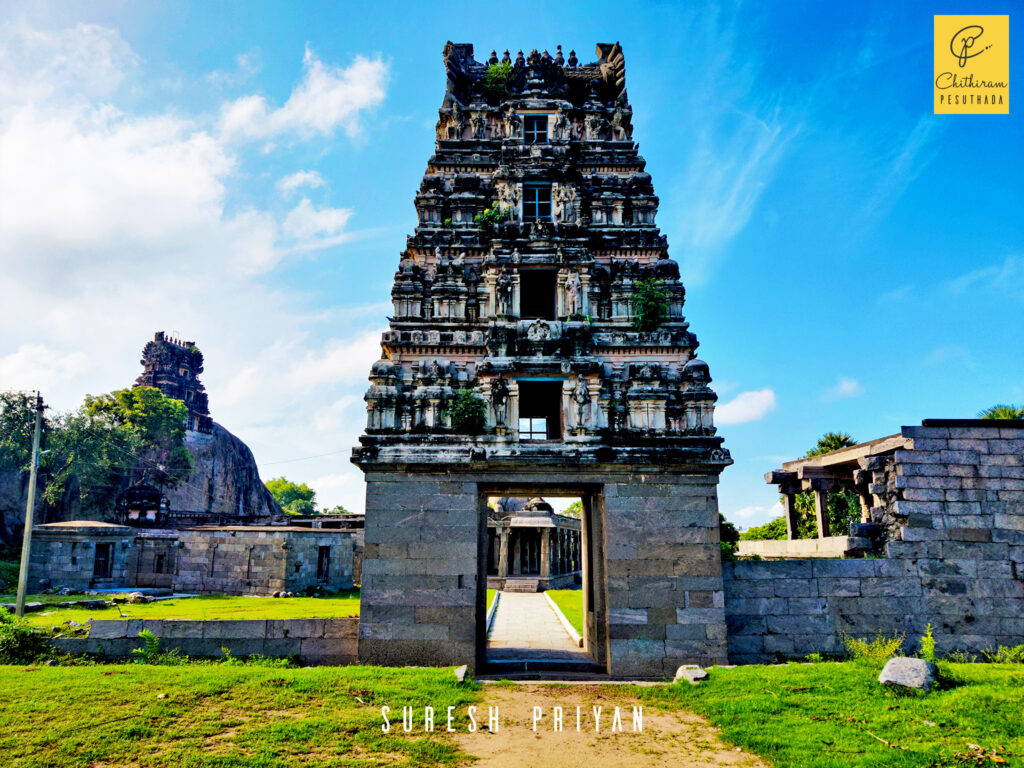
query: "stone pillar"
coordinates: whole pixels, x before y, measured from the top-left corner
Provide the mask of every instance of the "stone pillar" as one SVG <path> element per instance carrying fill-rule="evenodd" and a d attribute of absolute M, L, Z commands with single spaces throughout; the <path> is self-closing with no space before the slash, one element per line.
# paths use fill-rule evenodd
<path fill-rule="evenodd" d="M 819 539 L 830 536 L 829 523 L 827 511 L 827 506 L 829 486 L 825 484 L 813 483 L 814 500 L 817 529 L 817 534 Z"/>
<path fill-rule="evenodd" d="M 798 531 L 797 516 L 795 504 L 795 491 L 790 485 L 782 485 L 780 489 L 787 531 L 787 539 L 792 540 L 798 538 Z"/>
<path fill-rule="evenodd" d="M 551 569 L 551 528 L 545 528 L 540 530 L 541 536 L 540 567 L 540 578 L 550 578 L 552 574 Z"/>
<path fill-rule="evenodd" d="M 512 575 L 517 576 L 521 575 L 521 569 L 522 559 L 521 555 L 522 541 L 521 531 L 516 531 L 511 532 L 514 537 L 514 543 L 512 551 Z"/>
<path fill-rule="evenodd" d="M 509 536 L 509 530 L 506 526 L 499 529 L 499 550 L 498 577 L 503 579 L 508 576 L 508 558 Z"/>

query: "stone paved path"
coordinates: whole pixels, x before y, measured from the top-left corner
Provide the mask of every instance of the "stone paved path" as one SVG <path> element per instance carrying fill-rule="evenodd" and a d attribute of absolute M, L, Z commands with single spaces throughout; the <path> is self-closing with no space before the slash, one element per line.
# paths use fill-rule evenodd
<path fill-rule="evenodd" d="M 495 659 L 569 659 L 585 661 L 589 658 L 580 648 L 576 647 L 556 616 L 542 593 L 526 593 L 502 592 L 500 598 L 491 635 L 488 642 L 488 657 Z"/>

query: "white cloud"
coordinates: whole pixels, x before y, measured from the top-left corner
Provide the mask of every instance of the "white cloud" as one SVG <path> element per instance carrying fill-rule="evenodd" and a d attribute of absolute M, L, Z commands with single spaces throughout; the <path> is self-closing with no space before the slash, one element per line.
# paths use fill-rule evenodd
<path fill-rule="evenodd" d="M 781 502 L 777 502 L 771 507 L 756 505 L 744 507 L 726 515 L 726 519 L 736 524 L 741 524 L 743 528 L 755 526 L 763 524 L 783 515 L 784 511 Z"/>
<path fill-rule="evenodd" d="M 74 376 L 85 368 L 86 356 L 81 352 L 69 352 L 63 354 L 42 344 L 22 344 L 16 351 L 0 358 L 0 389 L 28 390 L 32 389 L 47 390 L 63 378 Z"/>
<path fill-rule="evenodd" d="M 325 182 L 320 173 L 313 171 L 299 171 L 282 178 L 277 182 L 277 188 L 281 194 L 287 196 L 302 187 L 317 188 L 324 186 Z"/>
<path fill-rule="evenodd" d="M 299 241 L 309 241 L 320 236 L 333 242 L 337 242 L 336 238 L 340 235 L 353 213 L 350 209 L 324 208 L 317 209 L 306 197 L 288 214 L 283 223 L 282 227 L 283 233 Z"/>
<path fill-rule="evenodd" d="M 1024 257 L 1016 256 L 1007 256 L 1001 264 L 995 264 L 970 271 L 959 277 L 949 281 L 945 285 L 947 291 L 954 295 L 961 295 L 970 290 L 983 289 L 994 291 L 1019 300 L 1024 300 Z"/>
<path fill-rule="evenodd" d="M 93 24 L 80 24 L 75 27 L 57 31 L 40 30 L 20 21 L 0 22 L 0 105 L 15 105 L 44 101 L 52 97 L 65 97 L 77 100 L 107 96 L 117 89 L 128 71 L 137 66 L 138 58 L 116 30 Z"/>
<path fill-rule="evenodd" d="M 362 113 L 380 104 L 384 99 L 389 76 L 389 67 L 379 58 L 371 59 L 358 55 L 348 67 L 333 67 L 325 64 L 307 47 L 304 59 L 305 76 L 282 107 L 275 109 L 270 107 L 266 98 L 260 95 L 244 96 L 222 107 L 219 128 L 224 136 L 233 138 L 264 139 L 282 135 L 293 135 L 303 139 L 318 135 L 329 136 L 339 127 L 352 138 L 360 134 Z"/>
<path fill-rule="evenodd" d="M 230 189 L 241 173 L 239 151 L 197 116 L 183 112 L 140 115 L 110 105 L 119 83 L 140 62 L 113 29 L 75 29 L 54 33 L 19 30 L 17 39 L 35 40 L 33 67 L 21 66 L 19 56 L 0 45 L 0 327 L 0 386 L 43 390 L 47 403 L 62 411 L 78 406 L 86 393 L 98 393 L 130 385 L 139 373 L 139 351 L 157 329 L 195 340 L 206 357 L 204 377 L 214 418 L 247 442 L 260 462 L 324 454 L 331 456 L 286 465 L 289 477 L 307 481 L 334 475 L 350 478 L 323 490 L 321 502 L 362 509 L 360 477 L 345 456 L 362 430 L 366 410 L 361 400 L 370 366 L 379 356 L 379 325 L 387 308 L 310 309 L 310 298 L 267 276 L 289 253 L 343 242 L 352 210 L 316 207 L 306 199 L 280 220 L 272 211 L 238 204 Z M 303 101 L 321 95 L 333 70 L 307 60 L 307 73 L 287 114 L 274 123 L 300 134 Z M 325 108 L 350 129 L 357 123 L 358 111 L 344 118 L 337 104 Z"/>
<path fill-rule="evenodd" d="M 745 423 L 762 419 L 766 414 L 774 409 L 776 405 L 776 398 L 774 392 L 769 388 L 741 393 L 726 403 L 715 407 L 715 422 L 724 425 Z"/>
<path fill-rule="evenodd" d="M 834 385 L 826 390 L 822 395 L 822 399 L 829 401 L 833 401 L 857 396 L 863 393 L 863 387 L 855 378 L 840 377 Z"/>

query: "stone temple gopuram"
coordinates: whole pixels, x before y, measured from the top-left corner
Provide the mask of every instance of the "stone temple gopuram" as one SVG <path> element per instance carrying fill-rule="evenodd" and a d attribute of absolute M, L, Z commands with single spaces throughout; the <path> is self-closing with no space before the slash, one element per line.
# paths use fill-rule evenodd
<path fill-rule="evenodd" d="M 683 315 L 684 288 L 655 220 L 659 201 L 633 138 L 623 55 L 619 44 L 597 44 L 597 60 L 586 65 L 560 51 L 475 61 L 472 45 L 447 43 L 443 52 L 447 84 L 437 126 L 436 148 L 415 198 L 419 224 L 402 252 L 392 291 L 394 314 L 382 339 L 383 357 L 371 369 L 366 430 L 352 456 L 368 481 L 359 652 L 362 663 L 428 665 L 464 664 L 486 669 L 485 603 L 489 558 L 488 498 L 572 496 L 584 500 L 580 534 L 586 651 L 597 666 L 611 675 L 671 676 L 680 663 L 726 663 L 726 634 L 717 505 L 717 476 L 732 461 L 716 436 L 708 366 L 694 356 L 698 343 Z M 665 292 L 666 317 L 653 324 L 635 316 L 634 296 L 654 283 Z M 464 417 L 475 401 L 484 423 Z"/>

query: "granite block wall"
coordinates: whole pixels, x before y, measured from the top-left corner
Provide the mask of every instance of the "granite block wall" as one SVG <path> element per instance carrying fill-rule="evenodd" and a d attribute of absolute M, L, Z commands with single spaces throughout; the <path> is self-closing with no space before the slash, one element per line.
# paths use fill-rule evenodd
<path fill-rule="evenodd" d="M 895 538 L 884 546 L 884 557 L 876 559 L 745 561 L 724 564 L 724 582 L 729 656 L 732 663 L 752 663 L 815 653 L 839 652 L 843 633 L 860 637 L 906 632 L 908 649 L 912 649 L 930 622 L 940 651 L 973 651 L 1024 643 L 1024 426 L 994 422 L 980 425 L 935 421 L 916 427 L 903 427 L 903 435 L 912 439 L 913 447 L 887 456 L 862 459 L 862 468 L 873 472 L 872 486 L 878 505 L 871 513 L 888 523 Z"/>
<path fill-rule="evenodd" d="M 67 586 L 74 590 L 85 590 L 98 586 L 102 587 L 129 583 L 134 565 L 132 545 L 135 533 L 131 529 L 107 524 L 77 526 L 67 523 L 60 523 L 52 526 L 41 526 L 34 532 L 30 557 L 29 576 L 29 591 L 37 591 L 45 586 Z M 110 577 L 97 579 L 95 575 L 97 545 L 110 545 Z"/>
<path fill-rule="evenodd" d="M 672 676 L 679 665 L 688 663 L 711 664 L 726 662 L 725 602 L 720 555 L 716 476 L 665 473 L 636 474 L 624 482 L 607 482 L 604 487 L 604 523 L 605 527 L 610 668 L 615 675 Z"/>
<path fill-rule="evenodd" d="M 359 656 L 361 663 L 389 665 L 476 665 L 479 645 L 477 614 L 483 615 L 481 531 L 485 523 L 475 484 L 445 474 L 421 473 L 368 473 L 367 477 L 365 539 L 362 575 Z"/>

